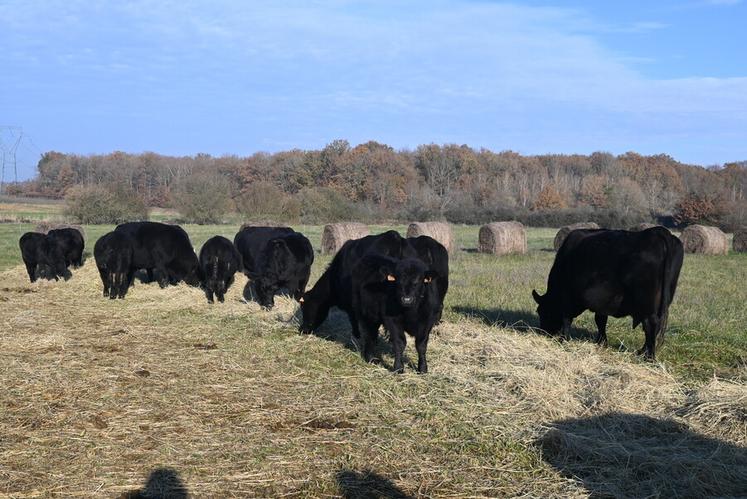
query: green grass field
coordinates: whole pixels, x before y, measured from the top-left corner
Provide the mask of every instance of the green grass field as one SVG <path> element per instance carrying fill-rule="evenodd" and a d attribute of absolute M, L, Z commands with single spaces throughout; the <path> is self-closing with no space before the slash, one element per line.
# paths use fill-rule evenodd
<path fill-rule="evenodd" d="M 344 316 L 333 314 L 317 336 L 297 334 L 297 304 L 283 297 L 269 313 L 240 299 L 245 277 L 238 277 L 224 304 L 208 305 L 201 291 L 182 285 L 161 290 L 155 285 L 136 284 L 123 302 L 104 299 L 92 258 L 68 282 L 29 283 L 21 266 L 17 240 L 32 224 L 0 224 L 0 361 L 0 497 L 115 497 L 142 488 L 154 469 L 175 474 L 193 497 L 434 497 L 747 496 L 747 285 L 747 254 L 718 257 L 687 255 L 669 321 L 669 331 L 655 363 L 645 362 L 631 353 L 643 343 L 642 330 L 630 331 L 630 319 L 610 319 L 607 350 L 592 345 L 593 317 L 587 312 L 576 321 L 572 341 L 562 342 L 540 335 L 531 289 L 543 290 L 552 259 L 553 229 L 528 229 L 529 254 L 497 258 L 476 253 L 477 226 L 456 226 L 455 233 L 460 251 L 453 253 L 444 322 L 435 329 L 429 347 L 429 375 L 413 373 L 414 347 L 408 341 L 409 366 L 403 376 L 391 373 L 392 356 L 383 337 L 379 343 L 384 365 L 367 365 L 360 359 Z M 232 238 L 239 225 L 185 226 L 196 249 L 213 234 Z M 87 251 L 111 226 L 85 226 Z M 321 226 L 295 226 L 320 248 Z M 316 254 L 311 283 L 318 277 L 331 258 Z M 374 225 L 372 233 L 390 228 Z"/>

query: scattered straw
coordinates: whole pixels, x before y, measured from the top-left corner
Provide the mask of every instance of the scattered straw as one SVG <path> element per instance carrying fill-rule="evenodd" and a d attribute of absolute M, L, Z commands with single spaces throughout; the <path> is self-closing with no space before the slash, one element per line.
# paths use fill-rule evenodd
<path fill-rule="evenodd" d="M 411 368 L 416 356 L 410 341 L 407 374 L 391 374 L 392 356 L 386 343 L 379 342 L 384 366 L 365 365 L 356 350 L 345 315 L 334 311 L 317 336 L 297 335 L 297 303 L 280 297 L 271 312 L 241 300 L 244 277 L 238 275 L 223 304 L 208 305 L 202 291 L 182 285 L 165 289 L 137 283 L 124 300 L 105 300 L 95 266 L 90 262 L 74 272 L 71 281 L 28 283 L 21 266 L 0 274 L 0 341 L 3 350 L 0 365 L 0 496 L 135 497 L 161 490 L 198 497 L 289 496 L 487 496 L 584 497 L 590 495 L 651 496 L 735 495 L 746 472 L 744 385 L 715 380 L 701 389 L 685 386 L 659 366 L 580 342 L 561 343 L 532 333 L 491 327 L 466 319 L 436 327 L 428 348 L 430 374 L 417 376 Z"/>

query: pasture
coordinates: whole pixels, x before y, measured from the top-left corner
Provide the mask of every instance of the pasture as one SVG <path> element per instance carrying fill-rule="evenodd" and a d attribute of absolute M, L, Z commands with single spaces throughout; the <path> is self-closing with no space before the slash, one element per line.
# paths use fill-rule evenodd
<path fill-rule="evenodd" d="M 664 345 L 651 365 L 631 353 L 643 343 L 642 330 L 630 331 L 630 319 L 610 319 L 607 350 L 592 345 L 593 316 L 586 313 L 575 322 L 572 341 L 562 342 L 538 334 L 532 287 L 544 293 L 555 229 L 529 229 L 528 255 L 497 257 L 475 253 L 478 227 L 455 226 L 458 251 L 453 255 L 443 323 L 435 328 L 429 347 L 429 375 L 413 373 L 414 347 L 408 342 L 409 366 L 401 377 L 389 372 L 393 360 L 385 338 L 379 341 L 384 366 L 365 365 L 351 341 L 347 319 L 334 313 L 317 336 L 297 334 L 297 304 L 282 297 L 271 312 L 240 300 L 245 277 L 239 275 L 224 304 L 208 305 L 201 290 L 181 285 L 162 290 L 155 284 L 136 284 L 123 302 L 104 299 L 92 257 L 69 281 L 29 283 L 20 261 L 17 240 L 33 224 L 0 224 L 0 491 L 7 497 L 116 497 L 146 487 L 149 475 L 170 477 L 192 496 L 343 496 L 347 497 L 474 496 L 747 496 L 747 254 L 722 256 L 686 255 Z M 239 225 L 184 226 L 196 249 L 213 234 L 232 238 Z M 112 227 L 86 225 L 86 253 L 90 255 L 94 241 Z M 320 248 L 321 226 L 294 226 Z M 331 259 L 317 253 L 311 285 Z M 373 226 L 372 234 L 391 227 Z"/>

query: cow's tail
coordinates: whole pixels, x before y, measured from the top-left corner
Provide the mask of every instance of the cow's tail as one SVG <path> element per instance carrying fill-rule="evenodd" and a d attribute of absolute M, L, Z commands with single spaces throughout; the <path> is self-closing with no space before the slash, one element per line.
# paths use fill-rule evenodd
<path fill-rule="evenodd" d="M 656 346 L 658 347 L 663 342 L 668 322 L 668 310 L 675 293 L 684 255 L 682 244 L 679 239 L 667 233 L 664 238 L 666 249 L 666 254 L 663 269 L 663 274 L 661 296 L 659 310 L 659 327 L 656 337 Z"/>
<path fill-rule="evenodd" d="M 217 255 L 213 257 L 212 262 L 212 267 L 211 276 L 212 280 L 217 281 L 219 272 L 219 259 Z"/>

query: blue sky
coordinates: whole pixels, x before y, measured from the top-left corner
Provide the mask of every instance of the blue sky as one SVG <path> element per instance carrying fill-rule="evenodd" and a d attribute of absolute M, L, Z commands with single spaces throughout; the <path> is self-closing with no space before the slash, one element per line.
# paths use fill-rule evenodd
<path fill-rule="evenodd" d="M 0 125 L 20 125 L 33 141 L 25 140 L 19 152 L 21 177 L 32 177 L 39 152 L 49 150 L 87 154 L 117 150 L 182 155 L 204 152 L 216 155 L 321 147 L 335 138 L 345 138 L 354 144 L 373 139 L 401 148 L 426 143 L 456 143 L 524 153 L 589 153 L 593 151 L 667 153 L 682 161 L 708 165 L 747 158 L 747 0 L 578 1 L 317 1 L 139 1 L 129 2 L 0 0 Z M 6 132 L 0 139 L 7 148 L 10 138 Z"/>

